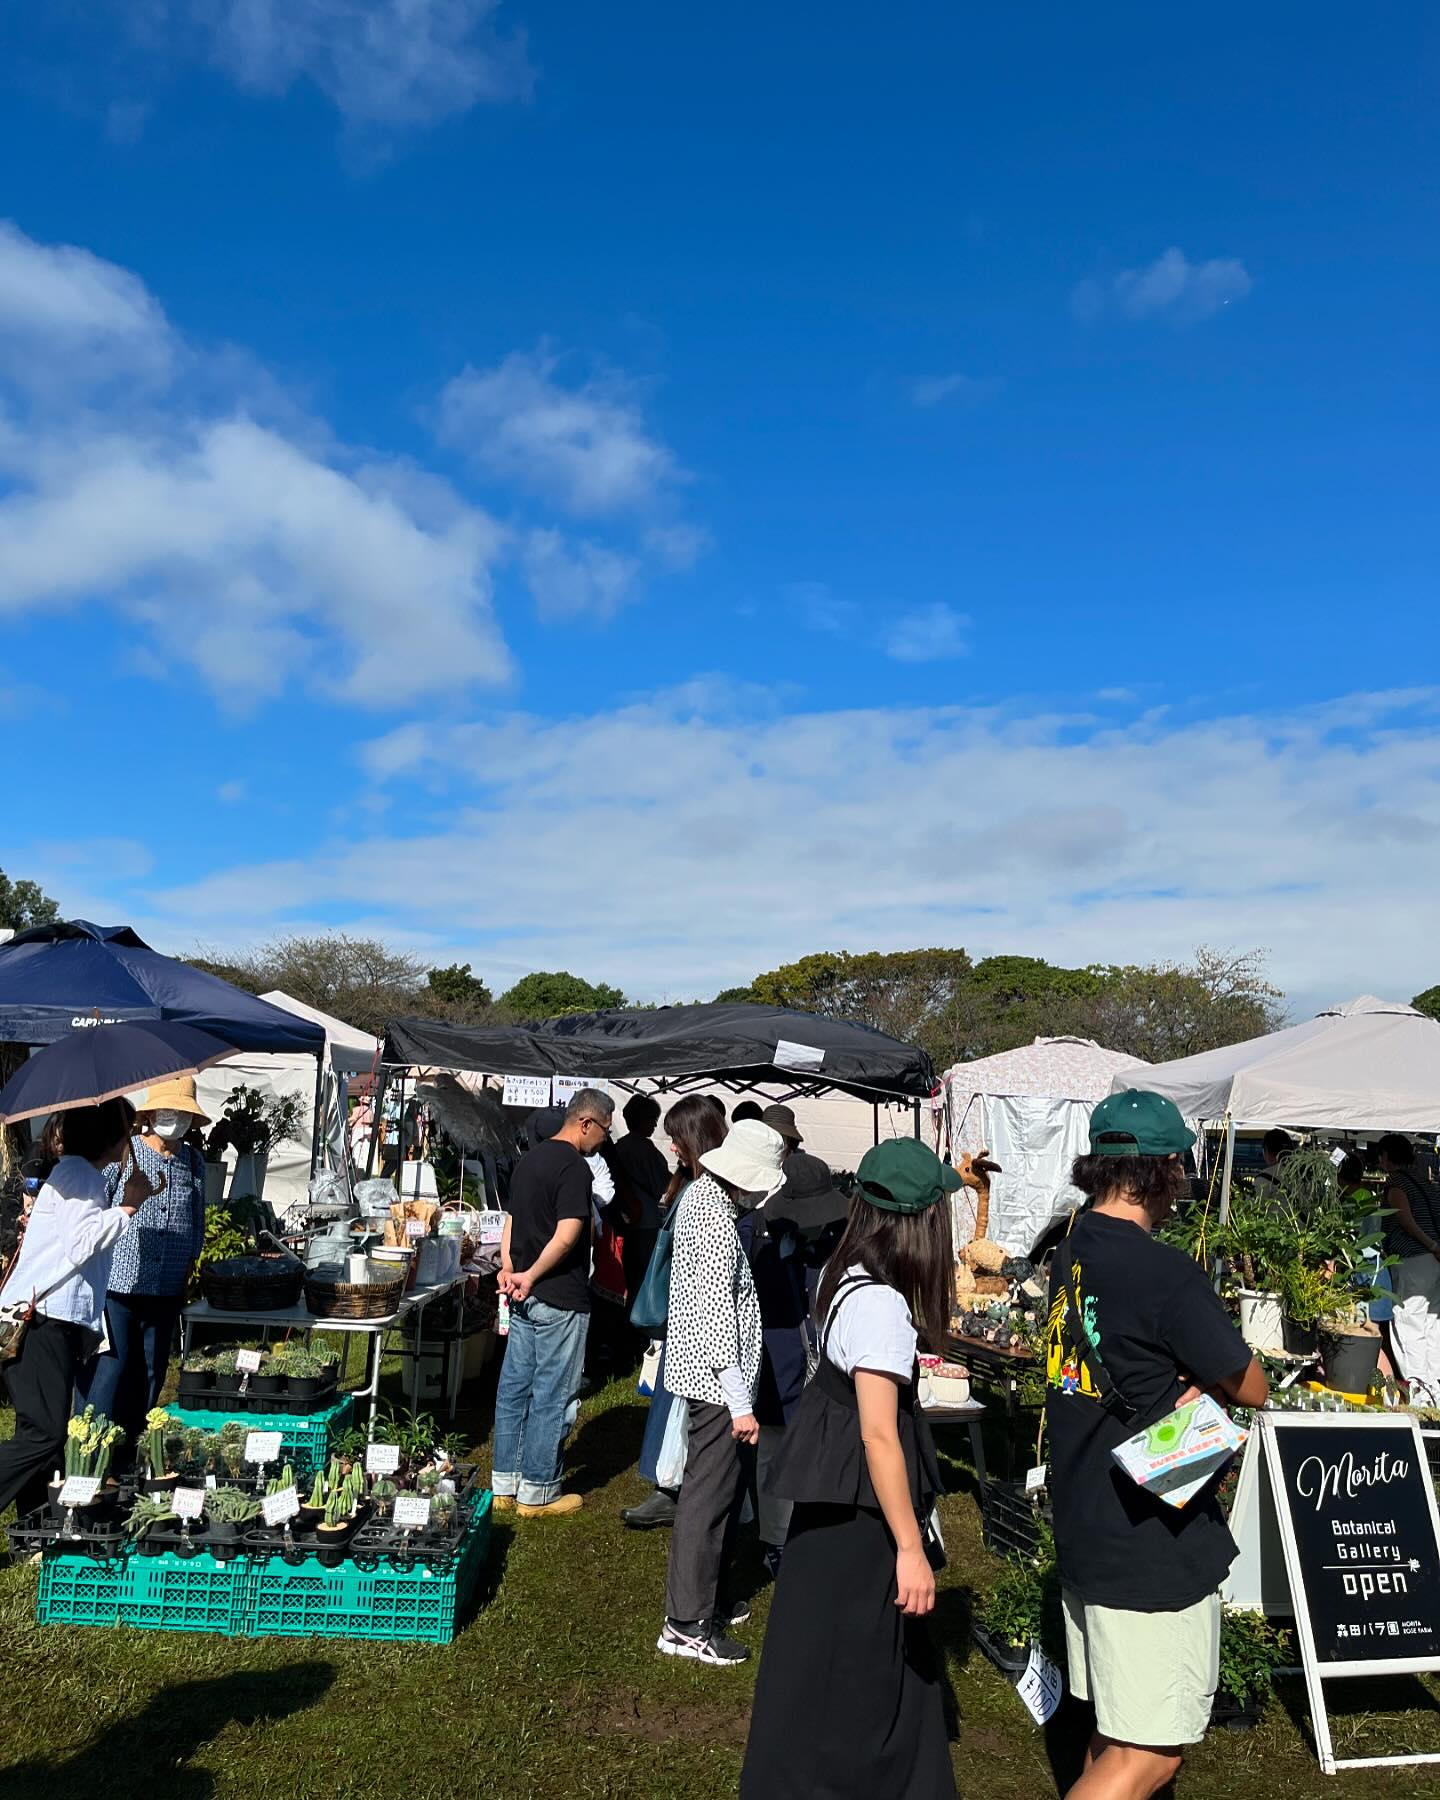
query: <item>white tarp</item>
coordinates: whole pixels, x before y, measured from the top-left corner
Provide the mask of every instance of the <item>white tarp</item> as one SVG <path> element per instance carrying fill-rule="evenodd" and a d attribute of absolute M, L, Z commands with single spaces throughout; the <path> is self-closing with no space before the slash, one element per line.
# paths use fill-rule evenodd
<path fill-rule="evenodd" d="M 1187 1121 L 1220 1121 L 1228 1113 L 1239 1126 L 1293 1126 L 1311 1129 L 1440 1132 L 1440 1024 L 1407 1004 L 1363 996 L 1323 1011 L 1313 1019 L 1259 1038 L 1150 1068 L 1143 1085 L 1172 1098 Z M 1112 1085 L 1116 1092 L 1130 1084 L 1119 1077 Z"/>
<path fill-rule="evenodd" d="M 944 1077 L 954 1153 L 987 1149 L 1002 1171 L 992 1178 L 988 1237 L 1016 1254 L 1027 1254 L 1055 1221 L 1072 1211 L 1082 1198 L 1069 1181 L 1070 1165 L 1087 1149 L 1090 1114 L 1122 1070 L 1130 1072 L 1120 1087 L 1146 1076 L 1145 1066 L 1087 1039 L 1037 1037 L 1031 1045 L 951 1068 Z M 957 1248 L 975 1235 L 975 1195 L 968 1189 L 954 1197 Z"/>

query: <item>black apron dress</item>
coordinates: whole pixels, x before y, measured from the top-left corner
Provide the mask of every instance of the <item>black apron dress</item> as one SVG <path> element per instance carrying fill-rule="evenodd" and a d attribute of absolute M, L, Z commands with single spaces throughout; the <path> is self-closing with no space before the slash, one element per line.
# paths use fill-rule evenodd
<path fill-rule="evenodd" d="M 740 1790 L 741 1800 L 948 1800 L 956 1795 L 943 1708 L 944 1663 L 926 1619 L 908 1618 L 896 1607 L 895 1545 L 873 1490 L 861 1439 L 855 1383 L 830 1361 L 823 1346 L 818 1367 L 789 1423 L 782 1452 L 773 1466 L 772 1490 L 795 1504 L 763 1648 Z M 927 1422 L 916 1412 L 914 1378 L 900 1393 L 899 1433 L 917 1517 L 923 1525 L 942 1486 Z M 850 1292 L 874 1282 L 851 1279 L 838 1290 L 829 1321 Z"/>

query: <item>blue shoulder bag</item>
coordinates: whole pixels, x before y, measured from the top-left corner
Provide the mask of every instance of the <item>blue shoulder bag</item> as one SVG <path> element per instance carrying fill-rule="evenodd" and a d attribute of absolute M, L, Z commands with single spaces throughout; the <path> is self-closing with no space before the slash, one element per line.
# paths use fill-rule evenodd
<path fill-rule="evenodd" d="M 661 1225 L 654 1249 L 638 1291 L 631 1305 L 629 1315 L 631 1324 L 639 1330 L 663 1331 L 667 1324 L 674 1231 L 688 1184 L 672 1205 L 668 1215 Z"/>

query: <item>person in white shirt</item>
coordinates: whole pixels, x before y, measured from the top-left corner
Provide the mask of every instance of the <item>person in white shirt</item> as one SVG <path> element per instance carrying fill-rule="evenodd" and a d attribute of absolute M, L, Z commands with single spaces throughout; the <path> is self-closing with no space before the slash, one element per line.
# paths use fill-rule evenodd
<path fill-rule="evenodd" d="M 147 1174 L 131 1167 L 118 1204 L 112 1206 L 101 1170 L 128 1154 L 134 1109 L 122 1098 L 97 1106 L 72 1109 L 61 1114 L 61 1154 L 35 1200 L 22 1246 L 4 1284 L 5 1302 L 31 1302 L 34 1310 L 17 1356 L 5 1367 L 4 1378 L 15 1413 L 14 1435 L 0 1447 L 0 1513 L 14 1500 L 21 1518 L 45 1504 L 47 1482 L 61 1464 L 75 1380 L 97 1349 L 115 1243 L 132 1228 L 136 1212 L 156 1190 Z"/>

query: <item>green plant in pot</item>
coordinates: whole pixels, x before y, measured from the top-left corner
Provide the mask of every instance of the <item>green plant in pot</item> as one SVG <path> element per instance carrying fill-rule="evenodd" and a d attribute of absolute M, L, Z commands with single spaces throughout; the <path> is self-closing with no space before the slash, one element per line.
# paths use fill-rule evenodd
<path fill-rule="evenodd" d="M 438 1536 L 448 1536 L 454 1528 L 458 1515 L 458 1499 L 453 1493 L 446 1491 L 439 1491 L 431 1499 L 430 1521 L 431 1529 Z"/>
<path fill-rule="evenodd" d="M 232 1543 L 238 1540 L 245 1528 L 260 1516 L 262 1508 L 259 1499 L 235 1487 L 218 1487 L 207 1493 L 204 1510 L 209 1535 L 216 1543 Z"/>
<path fill-rule="evenodd" d="M 214 1358 L 201 1352 L 192 1351 L 183 1359 L 177 1391 L 182 1402 L 190 1395 L 207 1393 L 214 1387 L 215 1365 Z"/>
<path fill-rule="evenodd" d="M 174 1423 L 172 1416 L 162 1408 L 156 1407 L 147 1414 L 143 1442 L 143 1452 L 148 1473 L 144 1483 L 144 1490 L 148 1494 L 172 1491 L 179 1484 L 179 1474 L 170 1470 L 167 1452 L 167 1431 Z"/>
<path fill-rule="evenodd" d="M 286 1391 L 288 1378 L 284 1360 L 278 1354 L 266 1354 L 262 1360 L 260 1370 L 249 1378 L 248 1392 L 258 1398 L 280 1395 Z"/>
<path fill-rule="evenodd" d="M 316 1529 L 317 1556 L 322 1566 L 335 1567 L 343 1560 L 346 1546 L 355 1528 L 350 1509 L 350 1494 L 343 1481 L 327 1496 L 323 1517 Z"/>
<path fill-rule="evenodd" d="M 148 1533 L 156 1526 L 178 1524 L 172 1509 L 173 1504 L 168 1492 L 137 1495 L 125 1524 L 126 1535 L 138 1545 L 142 1554 L 151 1555 L 158 1554 L 161 1547 L 147 1542 Z"/>
<path fill-rule="evenodd" d="M 240 1377 L 237 1367 L 238 1350 L 234 1347 L 227 1347 L 216 1354 L 213 1360 L 213 1386 L 218 1393 L 236 1394 L 240 1391 Z"/>
<path fill-rule="evenodd" d="M 304 1526 L 310 1528 L 316 1525 L 323 1516 L 326 1500 L 325 1484 L 323 1472 L 317 1469 L 306 1500 L 301 1509 L 301 1519 Z"/>
<path fill-rule="evenodd" d="M 1272 1691 L 1275 1671 L 1292 1660 L 1291 1633 L 1275 1626 L 1260 1611 L 1226 1610 L 1222 1613 L 1219 1658 L 1219 1679 L 1213 1720 L 1232 1729 L 1247 1729 L 1257 1722 Z"/>
<path fill-rule="evenodd" d="M 399 1490 L 397 1483 L 390 1477 L 378 1477 L 370 1489 L 370 1497 L 379 1518 L 388 1518 L 392 1512 L 395 1500 L 398 1496 Z"/>

